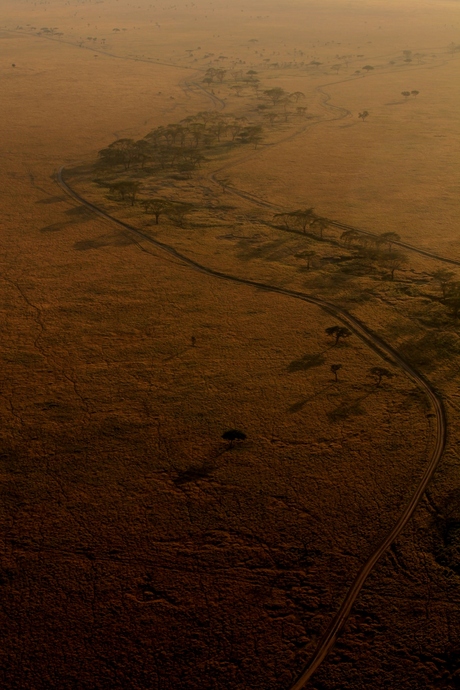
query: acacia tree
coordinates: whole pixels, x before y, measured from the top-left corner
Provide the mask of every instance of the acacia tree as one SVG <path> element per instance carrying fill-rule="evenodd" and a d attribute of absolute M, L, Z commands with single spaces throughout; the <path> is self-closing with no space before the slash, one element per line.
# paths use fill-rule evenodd
<path fill-rule="evenodd" d="M 306 233 L 307 228 L 311 226 L 316 217 L 313 208 L 307 208 L 305 209 L 299 209 L 294 211 L 288 212 L 279 213 L 274 215 L 274 219 L 279 219 L 283 221 L 286 227 L 286 228 L 290 229 L 290 221 L 291 219 L 300 226 L 304 233 Z"/>
<path fill-rule="evenodd" d="M 326 328 L 325 331 L 327 335 L 335 337 L 335 341 L 334 345 L 338 345 L 341 338 L 345 339 L 351 337 L 352 333 L 348 328 L 335 325 L 331 327 Z"/>
<path fill-rule="evenodd" d="M 395 232 L 390 231 L 390 232 L 383 233 L 378 236 L 377 240 L 379 244 L 386 243 L 388 246 L 388 251 L 391 252 L 392 246 L 394 242 L 400 242 L 401 239 L 399 235 Z"/>
<path fill-rule="evenodd" d="M 274 87 L 263 92 L 268 99 L 272 101 L 273 105 L 275 105 L 282 99 L 288 95 L 284 89 L 280 87 Z"/>
<path fill-rule="evenodd" d="M 269 112 L 264 116 L 266 120 L 268 120 L 269 123 L 272 128 L 274 125 L 274 124 L 278 118 L 278 114 L 274 112 Z"/>
<path fill-rule="evenodd" d="M 401 92 L 401 96 L 402 94 L 407 101 L 408 96 L 409 98 L 411 94 L 411 92 L 410 91 L 405 91 Z"/>
<path fill-rule="evenodd" d="M 342 367 L 342 365 L 340 364 L 332 364 L 330 368 L 331 368 L 331 372 L 334 374 L 335 378 L 335 382 L 339 381 L 338 380 L 338 372 Z"/>
<path fill-rule="evenodd" d="M 437 270 L 432 273 L 432 277 L 439 283 L 441 289 L 443 300 L 445 301 L 450 286 L 452 282 L 455 277 L 455 273 L 446 269 L 442 268 Z"/>
<path fill-rule="evenodd" d="M 329 226 L 330 221 L 326 218 L 317 216 L 317 218 L 316 216 L 311 224 L 311 226 L 315 228 L 319 231 L 320 239 L 323 239 L 323 233 L 325 229 Z"/>
<path fill-rule="evenodd" d="M 124 201 L 127 199 L 131 202 L 131 206 L 134 206 L 140 186 L 140 182 L 132 180 L 125 180 L 110 184 L 109 191 L 112 193 L 118 194 L 121 200 Z"/>
<path fill-rule="evenodd" d="M 222 434 L 222 439 L 229 441 L 229 449 L 233 448 L 235 441 L 244 441 L 247 437 L 245 433 L 237 429 L 229 429 Z"/>
<path fill-rule="evenodd" d="M 370 369 L 370 373 L 376 380 L 376 385 L 378 388 L 381 384 L 383 378 L 390 379 L 394 377 L 394 373 L 383 367 L 377 366 Z"/>
<path fill-rule="evenodd" d="M 341 235 L 340 238 L 344 243 L 348 248 L 354 243 L 360 241 L 361 237 L 361 233 L 353 229 L 344 231 Z"/>
<path fill-rule="evenodd" d="M 241 96 L 241 92 L 245 87 L 245 85 L 243 84 L 236 84 L 232 86 L 231 85 L 231 90 L 235 91 L 236 95 L 239 97 Z"/>
<path fill-rule="evenodd" d="M 391 280 L 394 280 L 394 275 L 395 271 L 401 269 L 408 263 L 408 259 L 406 255 L 399 252 L 395 252 L 386 256 L 382 258 L 382 263 L 385 268 L 389 270 L 390 274 Z"/>
<path fill-rule="evenodd" d="M 312 263 L 312 262 L 317 255 L 316 251 L 310 250 L 306 250 L 296 254 L 296 258 L 303 259 L 307 260 L 306 261 L 306 266 L 307 270 L 310 270 Z"/>
<path fill-rule="evenodd" d="M 365 110 L 360 113 L 359 113 L 358 117 L 364 122 L 367 117 L 369 116 L 369 112 L 366 110 Z"/>
<path fill-rule="evenodd" d="M 167 211 L 167 215 L 174 223 L 180 227 L 184 227 L 185 221 L 187 217 L 194 209 L 193 204 L 187 203 L 175 203 L 170 205 Z"/>
<path fill-rule="evenodd" d="M 134 140 L 130 139 L 121 139 L 112 143 L 106 148 L 99 151 L 98 155 L 102 163 L 108 167 L 114 167 L 121 165 L 126 171 L 130 168 L 132 163 L 136 157 L 136 146 Z"/>
<path fill-rule="evenodd" d="M 146 213 L 152 214 L 155 218 L 155 224 L 158 225 L 159 223 L 160 216 L 164 214 L 167 210 L 170 204 L 170 202 L 166 200 L 159 198 L 149 199 L 144 201 L 143 204 Z"/>

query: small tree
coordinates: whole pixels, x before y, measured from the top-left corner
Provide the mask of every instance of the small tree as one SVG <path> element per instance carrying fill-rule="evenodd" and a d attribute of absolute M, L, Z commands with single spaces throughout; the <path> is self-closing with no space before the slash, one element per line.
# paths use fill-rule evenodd
<path fill-rule="evenodd" d="M 340 364 L 332 364 L 330 368 L 331 368 L 331 372 L 334 374 L 335 378 L 335 382 L 339 381 L 338 380 L 338 372 L 342 367 L 342 365 Z"/>
<path fill-rule="evenodd" d="M 288 95 L 286 91 L 280 87 L 275 87 L 264 91 L 264 95 L 272 101 L 273 105 L 275 105 L 282 99 Z"/>
<path fill-rule="evenodd" d="M 354 243 L 360 241 L 361 237 L 361 233 L 353 229 L 344 231 L 341 235 L 340 238 L 346 246 L 350 247 Z"/>
<path fill-rule="evenodd" d="M 393 373 L 387 369 L 382 367 L 377 366 L 370 369 L 370 373 L 376 380 L 376 385 L 378 388 L 381 384 L 383 378 L 390 379 L 394 377 Z"/>
<path fill-rule="evenodd" d="M 194 209 L 193 204 L 185 203 L 174 203 L 169 206 L 167 211 L 168 215 L 172 222 L 180 227 L 184 227 L 185 222 L 187 215 L 191 213 Z"/>
<path fill-rule="evenodd" d="M 391 280 L 394 280 L 394 274 L 396 270 L 402 269 L 404 265 L 408 264 L 408 259 L 406 255 L 399 252 L 395 252 L 383 258 L 382 263 L 386 269 L 388 269 L 390 273 Z"/>
<path fill-rule="evenodd" d="M 419 91 L 417 90 L 412 90 L 411 93 L 411 95 L 415 97 L 419 95 Z"/>
<path fill-rule="evenodd" d="M 455 277 L 455 273 L 446 269 L 438 269 L 432 273 L 432 276 L 439 284 L 442 292 L 443 300 L 445 300 L 447 296 L 449 289 L 450 285 Z"/>
<path fill-rule="evenodd" d="M 367 65 L 362 68 L 362 69 L 369 73 L 370 71 L 374 70 L 374 67 L 370 65 Z"/>
<path fill-rule="evenodd" d="M 298 103 L 299 100 L 303 100 L 305 99 L 305 95 L 303 92 L 297 91 L 292 93 L 291 93 L 289 97 L 291 99 L 296 103 Z"/>
<path fill-rule="evenodd" d="M 244 441 L 247 437 L 245 433 L 237 429 L 232 429 L 225 431 L 222 435 L 222 439 L 230 442 L 229 445 L 229 449 L 233 448 L 235 441 Z"/>
<path fill-rule="evenodd" d="M 327 218 L 316 216 L 311 225 L 318 230 L 320 237 L 320 239 L 323 239 L 323 233 L 325 229 L 329 226 L 330 221 Z"/>
<path fill-rule="evenodd" d="M 309 208 L 296 210 L 289 213 L 281 214 L 276 215 L 283 215 L 288 218 L 293 218 L 301 227 L 304 233 L 306 233 L 308 227 L 312 225 L 316 217 L 314 213 L 314 209 L 311 207 Z"/>
<path fill-rule="evenodd" d="M 131 201 L 131 206 L 134 206 L 140 186 L 140 182 L 136 181 L 127 180 L 125 181 L 121 181 L 111 184 L 109 190 L 113 193 L 117 193 L 122 201 L 124 201 L 127 199 Z"/>
<path fill-rule="evenodd" d="M 272 128 L 274 125 L 274 124 L 278 118 L 278 114 L 274 112 L 269 112 L 264 116 L 266 120 L 268 120 L 269 123 Z"/>
<path fill-rule="evenodd" d="M 404 91 L 400 93 L 402 94 L 407 101 L 408 96 L 409 98 L 411 94 L 412 93 L 408 91 Z"/>
<path fill-rule="evenodd" d="M 263 139 L 263 127 L 260 125 L 250 125 L 243 128 L 238 135 L 238 140 L 243 144 L 253 144 L 256 150 L 258 145 Z"/>
<path fill-rule="evenodd" d="M 341 338 L 345 339 L 351 337 L 352 333 L 349 329 L 345 327 L 336 326 L 326 328 L 325 331 L 327 335 L 335 337 L 335 341 L 334 345 L 338 345 Z"/>
<path fill-rule="evenodd" d="M 167 210 L 170 205 L 170 202 L 159 198 L 154 199 L 150 199 L 143 201 L 143 205 L 146 213 L 152 214 L 155 218 L 155 224 L 158 225 L 159 223 L 160 216 L 164 214 Z"/>
<path fill-rule="evenodd" d="M 241 93 L 245 86 L 244 84 L 236 84 L 230 87 L 236 94 L 239 98 L 241 95 Z"/>
<path fill-rule="evenodd" d="M 364 122 L 367 117 L 369 116 L 369 112 L 366 110 L 365 110 L 360 113 L 359 113 L 358 117 Z"/>
<path fill-rule="evenodd" d="M 306 250 L 294 255 L 299 259 L 305 259 L 306 261 L 306 267 L 309 271 L 312 265 L 312 262 L 317 255 L 316 251 L 310 250 Z"/>
<path fill-rule="evenodd" d="M 401 239 L 399 235 L 395 232 L 390 231 L 390 232 L 383 233 L 378 236 L 377 241 L 380 244 L 385 243 L 388 245 L 388 249 L 391 253 L 392 244 L 396 242 L 400 242 Z"/>

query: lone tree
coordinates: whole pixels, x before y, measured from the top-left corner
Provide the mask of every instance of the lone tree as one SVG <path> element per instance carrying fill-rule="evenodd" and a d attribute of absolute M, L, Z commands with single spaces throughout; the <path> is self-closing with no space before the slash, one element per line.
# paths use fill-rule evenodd
<path fill-rule="evenodd" d="M 385 268 L 390 272 L 390 276 L 391 280 L 394 280 L 394 274 L 396 270 L 402 269 L 404 265 L 408 264 L 408 259 L 406 255 L 399 252 L 394 252 L 383 258 L 382 263 Z"/>
<path fill-rule="evenodd" d="M 325 329 L 327 335 L 335 337 L 335 341 L 334 345 L 338 344 L 341 338 L 345 339 L 351 336 L 352 332 L 346 327 L 341 327 L 336 325 L 336 326 L 329 327 Z"/>
<path fill-rule="evenodd" d="M 298 103 L 298 101 L 302 99 L 302 100 L 305 99 L 305 95 L 303 92 L 297 91 L 292 93 L 291 93 L 289 97 L 291 99 L 296 103 Z"/>
<path fill-rule="evenodd" d="M 358 117 L 362 119 L 363 123 L 368 116 L 369 116 L 369 112 L 366 110 L 362 111 L 364 112 L 359 113 Z"/>
<path fill-rule="evenodd" d="M 365 65 L 362 69 L 367 71 L 368 73 L 373 70 L 374 70 L 374 67 L 370 65 Z"/>
<path fill-rule="evenodd" d="M 303 259 L 307 260 L 306 261 L 306 266 L 307 270 L 310 270 L 313 261 L 317 254 L 315 251 L 311 250 L 306 250 L 296 254 L 296 258 Z"/>
<path fill-rule="evenodd" d="M 335 382 L 339 381 L 338 380 L 338 375 L 337 377 L 338 372 L 342 367 L 342 365 L 340 364 L 332 364 L 330 368 L 331 368 L 331 372 L 334 374 L 335 378 Z"/>
<path fill-rule="evenodd" d="M 272 101 L 273 105 L 275 105 L 281 100 L 288 95 L 286 91 L 280 87 L 276 87 L 263 91 L 264 95 Z"/>
<path fill-rule="evenodd" d="M 184 227 L 185 221 L 188 215 L 195 210 L 194 205 L 189 203 L 180 203 L 176 202 L 170 205 L 167 210 L 167 214 L 171 221 L 176 225 L 180 227 Z"/>
<path fill-rule="evenodd" d="M 229 449 L 233 448 L 235 441 L 244 441 L 247 437 L 245 433 L 237 429 L 231 429 L 224 432 L 221 439 L 231 442 L 229 444 Z"/>
<path fill-rule="evenodd" d="M 381 384 L 383 378 L 390 379 L 394 377 L 394 375 L 392 372 L 385 368 L 377 366 L 370 369 L 370 373 L 376 380 L 376 385 L 378 388 Z"/>
<path fill-rule="evenodd" d="M 411 95 L 415 97 L 419 95 L 419 91 L 417 90 L 412 90 L 411 93 Z"/>
<path fill-rule="evenodd" d="M 160 216 L 164 214 L 168 210 L 169 206 L 169 202 L 163 199 L 158 198 L 154 199 L 149 199 L 144 201 L 143 204 L 146 213 L 152 214 L 155 218 L 155 224 L 158 225 L 159 223 Z"/>
<path fill-rule="evenodd" d="M 407 101 L 408 96 L 409 98 L 411 94 L 412 93 L 408 91 L 404 91 L 400 93 L 402 94 Z"/>

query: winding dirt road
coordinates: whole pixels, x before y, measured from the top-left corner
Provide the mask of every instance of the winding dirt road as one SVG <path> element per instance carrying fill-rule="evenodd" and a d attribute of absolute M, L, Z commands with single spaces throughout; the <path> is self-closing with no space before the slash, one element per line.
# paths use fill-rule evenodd
<path fill-rule="evenodd" d="M 436 416 L 436 440 L 431 456 L 418 485 L 408 504 L 389 533 L 375 548 L 363 564 L 315 651 L 289 690 L 302 690 L 331 650 L 344 627 L 354 604 L 366 580 L 378 561 L 404 529 L 417 507 L 442 458 L 446 442 L 447 430 L 446 419 L 442 399 L 430 382 L 399 355 L 393 348 L 374 333 L 363 323 L 344 310 L 318 297 L 226 274 L 199 264 L 168 245 L 154 239 L 133 226 L 117 219 L 82 197 L 65 180 L 63 167 L 57 174 L 57 180 L 62 189 L 76 201 L 106 220 L 112 222 L 184 263 L 192 269 L 216 278 L 279 294 L 314 304 L 344 323 L 365 343 L 383 358 L 401 369 L 424 391 L 430 400 Z M 331 95 L 325 90 L 329 83 L 317 86 L 316 92 L 321 94 L 323 107 L 337 112 L 335 117 L 311 122 L 296 132 L 270 146 L 276 146 L 300 136 L 312 127 L 327 121 L 343 119 L 352 115 L 348 110 L 330 103 Z M 229 188 L 230 193 L 267 208 L 280 208 L 270 202 L 239 189 Z M 395 242 L 400 246 L 431 258 L 459 265 L 460 261 L 452 260 L 402 242 Z M 196 86 L 212 100 L 214 107 L 221 109 L 225 108 L 225 103 L 196 83 L 185 83 L 186 90 Z M 340 229 L 351 229 L 372 236 L 377 234 L 332 220 L 330 224 Z M 211 176 L 212 182 L 219 184 L 216 175 L 243 161 L 239 159 L 215 171 Z M 339 81 L 354 81 L 356 77 Z"/>
<path fill-rule="evenodd" d="M 242 278 L 221 272 L 205 266 L 182 254 L 172 247 L 153 238 L 135 227 L 112 216 L 80 195 L 65 181 L 65 169 L 61 168 L 57 175 L 57 181 L 60 186 L 72 199 L 106 220 L 128 231 L 140 239 L 154 245 L 158 249 L 174 257 L 194 270 L 216 278 L 301 300 L 316 305 L 339 320 L 349 328 L 368 346 L 385 360 L 390 362 L 405 372 L 424 392 L 431 402 L 436 417 L 436 440 L 431 456 L 418 485 L 409 502 L 392 529 L 367 558 L 355 578 L 343 601 L 311 658 L 290 690 L 301 690 L 306 684 L 333 647 L 367 578 L 379 559 L 399 536 L 411 518 L 442 458 L 446 442 L 447 430 L 445 414 L 442 399 L 430 382 L 407 362 L 387 343 L 374 333 L 362 322 L 344 310 L 320 298 L 301 292 L 285 289 L 272 285 Z"/>

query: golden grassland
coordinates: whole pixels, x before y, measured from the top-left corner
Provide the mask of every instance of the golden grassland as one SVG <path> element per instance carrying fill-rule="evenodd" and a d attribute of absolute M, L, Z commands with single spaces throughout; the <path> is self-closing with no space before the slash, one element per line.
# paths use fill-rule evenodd
<path fill-rule="evenodd" d="M 288 688 L 319 638 L 366 555 L 392 525 L 420 478 L 435 434 L 427 402 L 411 381 L 389 365 L 396 377 L 376 387 L 368 371 L 383 362 L 355 336 L 335 346 L 324 330 L 335 322 L 315 306 L 203 275 L 70 200 L 55 183 L 55 170 L 66 164 L 69 182 L 87 199 L 206 266 L 235 275 L 318 295 L 351 311 L 398 349 L 439 387 L 448 407 L 449 443 L 444 462 L 411 525 L 370 577 L 344 633 L 312 688 L 454 688 L 458 680 L 459 565 L 453 533 L 458 511 L 458 327 L 430 274 L 443 264 L 414 254 L 391 281 L 383 268 L 345 271 L 359 251 L 342 243 L 339 230 L 326 229 L 324 240 L 283 229 L 268 209 L 232 193 L 239 188 L 286 211 L 307 204 L 323 215 L 376 232 L 397 231 L 405 241 L 457 258 L 457 70 L 458 10 L 454 3 L 395 4 L 343 8 L 341 4 L 212 4 L 149 8 L 150 3 L 15 2 L 4 8 L 0 46 L 3 83 L 0 198 L 2 205 L 2 450 L 0 458 L 2 529 L 2 685 L 13 688 Z M 229 64 L 228 70 L 255 68 L 263 86 L 305 92 L 308 118 L 280 118 L 259 147 L 236 148 L 205 162 L 186 180 L 142 172 L 143 196 L 151 185 L 160 196 L 193 202 L 197 208 L 180 228 L 165 217 L 156 227 L 138 205 L 122 204 L 94 179 L 127 177 L 124 171 L 93 171 L 98 151 L 120 137 L 141 138 L 152 129 L 220 105 L 200 88 L 207 66 Z M 235 96 L 228 78 L 211 88 L 226 113 L 256 118 L 261 97 L 252 91 Z M 219 437 L 229 427 L 244 428 L 249 440 L 230 451 Z M 223 166 L 231 186 L 224 192 L 211 175 Z M 311 270 L 295 255 L 307 248 L 317 253 Z M 57 27 L 62 36 L 36 35 L 42 27 Z M 423 56 L 405 64 L 400 56 L 408 49 Z M 405 101 L 400 92 L 408 88 L 421 93 Z M 335 72 L 335 55 L 350 55 Z M 366 63 L 375 66 L 369 75 L 356 74 Z M 329 368 L 342 363 L 337 384 Z M 371 113 L 364 123 L 356 115 L 365 108 Z"/>

